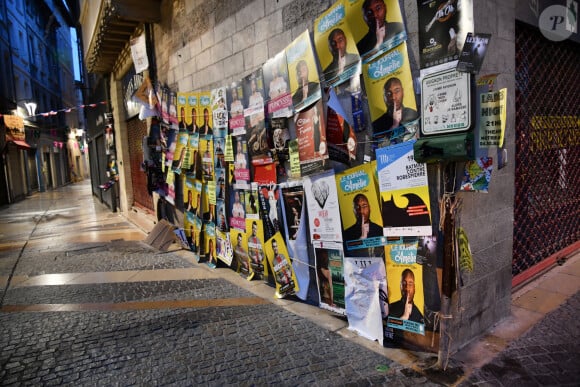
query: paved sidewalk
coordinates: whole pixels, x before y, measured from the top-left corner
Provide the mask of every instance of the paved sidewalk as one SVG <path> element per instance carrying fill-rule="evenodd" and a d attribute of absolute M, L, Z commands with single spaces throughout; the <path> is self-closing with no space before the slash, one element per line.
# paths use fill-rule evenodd
<path fill-rule="evenodd" d="M 434 372 L 426 367 L 436 361 L 436 354 L 381 347 L 348 331 L 347 321 L 315 306 L 293 299 L 275 300 L 272 287 L 261 281 L 247 281 L 229 268 L 210 269 L 204 264 L 194 263 L 188 251 L 159 252 L 142 243 L 146 235 L 133 224 L 86 196 L 90 189 L 87 182 L 38 195 L 0 210 L 0 295 L 2 302 L 0 313 L 0 385 L 198 385 L 266 385 L 421 385 L 578 385 L 579 344 L 580 252 L 514 293 L 511 317 L 499 323 L 483 336 L 453 356 L 447 373 Z"/>

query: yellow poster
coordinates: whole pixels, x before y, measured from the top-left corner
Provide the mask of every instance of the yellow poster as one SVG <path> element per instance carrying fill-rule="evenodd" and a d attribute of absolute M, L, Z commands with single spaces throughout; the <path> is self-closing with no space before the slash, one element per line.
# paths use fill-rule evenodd
<path fill-rule="evenodd" d="M 278 230 L 267 242 L 264 247 L 264 250 L 270 266 L 273 270 L 276 287 L 275 297 L 280 298 L 293 294 L 299 290 L 295 274 L 292 266 L 284 239 L 284 238 Z"/>
<path fill-rule="evenodd" d="M 251 268 L 254 273 L 260 277 L 265 274 L 266 270 L 264 259 L 263 240 L 264 242 L 264 232 L 262 222 L 260 219 L 252 219 L 246 218 L 247 242 L 248 256 L 249 256 Z"/>
<path fill-rule="evenodd" d="M 419 119 L 414 91 L 411 71 L 409 63 L 406 44 L 402 44 L 369 63 L 363 65 L 363 77 L 368 98 L 374 138 L 388 137 L 391 142 L 403 142 L 401 136 L 405 135 L 404 127 Z"/>
<path fill-rule="evenodd" d="M 254 274 L 253 270 L 248 253 L 248 241 L 245 232 L 237 229 L 232 229 L 230 232 L 234 253 L 236 271 L 238 272 L 247 279 L 250 280 L 252 279 Z"/>
<path fill-rule="evenodd" d="M 386 244 L 386 239 L 383 235 L 383 223 L 379 203 L 376 176 L 376 160 L 344 171 L 335 175 L 342 223 L 345 256 L 349 257 L 362 256 L 377 256 L 372 249 Z"/>
<path fill-rule="evenodd" d="M 387 275 L 389 310 L 389 314 L 386 325 L 391 328 L 407 331 L 424 335 L 425 331 L 423 278 L 423 267 L 417 263 L 418 239 L 414 237 L 406 238 L 392 238 L 385 248 L 385 260 Z"/>
<path fill-rule="evenodd" d="M 290 89 L 292 96 L 292 103 L 296 112 L 305 108 L 321 98 L 321 91 L 317 63 L 308 30 L 306 30 L 294 40 L 291 44 L 286 47 L 286 55 L 289 75 Z"/>
<path fill-rule="evenodd" d="M 398 0 L 348 0 L 344 2 L 349 27 L 356 42 L 357 49 L 362 59 L 363 63 L 370 61 L 380 55 L 405 41 L 407 37 Z"/>
<path fill-rule="evenodd" d="M 200 136 L 209 135 L 213 135 L 213 116 L 211 108 L 211 91 L 204 91 L 199 93 L 199 112 L 201 113 Z"/>
<path fill-rule="evenodd" d="M 204 250 L 207 263 L 210 268 L 216 268 L 217 264 L 216 241 L 216 233 L 215 224 L 211 223 L 206 223 L 204 226 L 205 231 L 204 236 Z"/>
<path fill-rule="evenodd" d="M 343 1 L 337 1 L 314 22 L 314 40 L 317 53 L 325 81 L 331 86 L 337 85 L 349 79 L 354 75 L 360 73 L 360 57 L 356 47 L 356 42 L 353 37 L 346 21 L 346 8 Z"/>

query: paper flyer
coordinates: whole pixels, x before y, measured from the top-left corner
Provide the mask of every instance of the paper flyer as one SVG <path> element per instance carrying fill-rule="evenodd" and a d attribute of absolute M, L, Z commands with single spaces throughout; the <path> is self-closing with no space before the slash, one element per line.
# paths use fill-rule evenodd
<path fill-rule="evenodd" d="M 427 236 L 432 235 L 429 190 L 426 164 L 415 162 L 414 157 L 413 144 L 417 140 L 413 140 L 399 144 L 377 149 L 376 154 L 384 234 L 386 236 Z"/>
<path fill-rule="evenodd" d="M 195 216 L 190 213 L 186 213 L 187 220 L 190 227 L 189 231 L 191 236 L 190 248 L 197 262 L 200 262 L 200 257 L 202 238 L 201 239 L 202 233 L 202 223 L 201 219 Z"/>
<path fill-rule="evenodd" d="M 213 116 L 211 110 L 211 91 L 203 91 L 198 93 L 199 101 L 198 99 L 199 106 L 198 113 L 200 114 L 200 118 L 198 118 L 198 123 L 200 119 L 201 121 L 199 131 L 201 137 L 209 135 L 213 135 Z"/>
<path fill-rule="evenodd" d="M 473 31 L 473 9 L 472 0 L 417 0 L 419 31 L 419 48 L 420 68 L 422 69 L 457 60 L 467 35 L 467 31 Z"/>
<path fill-rule="evenodd" d="M 215 182 L 211 181 L 203 185 L 202 186 L 203 193 L 202 197 L 203 219 L 204 223 L 211 223 L 215 225 L 215 209 L 216 203 L 215 186 Z"/>
<path fill-rule="evenodd" d="M 226 208 L 225 201 L 222 199 L 217 199 L 216 202 L 216 226 L 217 230 L 222 232 L 226 232 L 230 229 L 229 228 L 226 212 Z"/>
<path fill-rule="evenodd" d="M 201 153 L 202 171 L 202 177 L 204 182 L 214 180 L 214 169 L 213 146 L 213 139 L 212 135 L 207 135 L 205 136 L 201 136 L 199 142 L 199 148 Z"/>
<path fill-rule="evenodd" d="M 266 107 L 269 117 L 274 118 L 291 116 L 293 112 L 292 105 L 292 100 L 289 85 L 289 76 L 285 51 L 281 51 L 280 53 L 266 61 L 263 67 L 263 72 L 264 82 L 266 86 Z"/>
<path fill-rule="evenodd" d="M 214 144 L 214 167 L 217 169 L 225 169 L 226 165 L 225 160 L 225 137 L 217 137 L 213 136 Z"/>
<path fill-rule="evenodd" d="M 316 277 L 320 300 L 320 307 L 341 314 L 345 314 L 345 295 L 344 258 L 342 243 L 338 242 L 313 241 L 315 256 Z"/>
<path fill-rule="evenodd" d="M 296 296 L 303 300 L 307 299 L 310 280 L 310 275 L 308 247 L 309 242 L 306 229 L 307 223 L 300 220 L 305 219 L 306 209 L 304 205 L 304 189 L 301 182 L 293 181 L 280 185 L 280 190 L 282 193 L 282 211 L 284 218 L 286 240 L 288 251 L 299 287 Z"/>
<path fill-rule="evenodd" d="M 193 198 L 195 205 L 191 212 L 198 218 L 201 219 L 203 218 L 203 210 L 202 199 L 203 185 L 201 181 L 202 180 L 195 179 L 193 185 L 194 190 L 193 191 Z"/>
<path fill-rule="evenodd" d="M 187 131 L 187 120 L 192 118 L 186 113 L 187 101 L 187 93 L 179 92 L 178 91 L 177 95 L 178 125 L 178 131 Z"/>
<path fill-rule="evenodd" d="M 216 254 L 217 258 L 224 262 L 227 266 L 231 266 L 233 259 L 233 250 L 232 245 L 230 239 L 230 233 L 222 232 L 218 230 L 216 233 L 216 240 L 217 244 L 216 249 Z"/>
<path fill-rule="evenodd" d="M 474 191 L 487 193 L 489 188 L 489 184 L 491 180 L 491 176 L 493 169 L 493 158 L 489 157 L 482 157 L 475 160 L 470 160 L 465 163 L 465 167 L 460 189 L 462 191 Z"/>
<path fill-rule="evenodd" d="M 257 183 L 251 183 L 248 189 L 245 190 L 246 196 L 246 219 L 250 218 L 251 219 L 260 219 L 259 209 L 258 188 Z"/>
<path fill-rule="evenodd" d="M 245 129 L 244 108 L 243 104 L 244 96 L 242 82 L 238 81 L 231 84 L 228 89 L 229 113 L 229 132 L 234 135 L 238 135 L 245 134 Z"/>
<path fill-rule="evenodd" d="M 335 241 L 342 241 L 341 218 L 338 195 L 337 191 L 334 171 L 332 170 L 313 176 L 305 177 L 303 181 L 305 192 L 307 210 L 310 234 L 310 240 Z"/>
<path fill-rule="evenodd" d="M 250 74 L 243 79 L 243 83 L 245 100 L 244 108 L 245 126 L 245 137 L 247 142 L 249 158 L 252 163 L 261 163 L 265 160 L 270 159 L 267 133 L 265 121 L 265 107 L 264 84 L 262 68 L 259 69 Z"/>
<path fill-rule="evenodd" d="M 356 47 L 356 43 L 352 35 L 346 19 L 346 8 L 343 1 L 337 1 L 314 22 L 314 40 L 317 53 L 325 80 L 328 85 L 332 87 L 349 80 L 352 77 L 360 74 L 360 57 Z"/>
<path fill-rule="evenodd" d="M 195 185 L 195 181 L 192 177 L 187 177 L 183 179 L 183 197 L 185 198 L 183 208 L 184 212 L 190 212 L 193 214 L 197 211 L 197 197 Z"/>
<path fill-rule="evenodd" d="M 172 164 L 172 170 L 180 175 L 182 168 L 187 169 L 189 168 L 189 161 L 187 152 L 189 143 L 189 135 L 187 130 L 183 129 L 178 132 L 174 154 L 174 158 Z"/>
<path fill-rule="evenodd" d="M 203 226 L 205 231 L 204 234 L 204 249 L 205 257 L 207 265 L 211 268 L 216 268 L 217 264 L 216 249 L 216 234 L 215 225 L 212 223 L 207 223 Z"/>
<path fill-rule="evenodd" d="M 265 271 L 264 260 L 264 252 L 263 247 L 264 235 L 262 223 L 261 219 L 252 219 L 246 218 L 247 249 L 251 267 L 253 272 L 260 278 L 264 275 Z"/>
<path fill-rule="evenodd" d="M 357 50 L 364 64 L 368 62 L 385 52 L 397 46 L 406 40 L 407 36 L 398 0 L 380 0 L 376 1 L 362 0 L 350 0 L 344 1 L 348 24 L 357 44 L 356 43 Z"/>
<path fill-rule="evenodd" d="M 388 306 L 380 295 L 386 293 L 387 283 L 385 276 L 385 265 L 382 258 L 374 257 L 359 258 L 349 257 L 345 257 L 344 262 L 345 297 L 345 305 L 346 313 L 349 325 L 348 329 L 356 332 L 360 335 L 370 340 L 378 341 L 382 347 L 384 334 L 383 330 L 382 317 L 387 314 Z"/>
<path fill-rule="evenodd" d="M 276 166 L 275 163 L 267 163 L 269 164 L 257 165 L 254 166 L 254 176 L 253 181 L 259 184 L 276 184 L 277 182 Z"/>
<path fill-rule="evenodd" d="M 276 173 L 277 181 L 280 182 L 287 181 L 290 175 L 290 156 L 289 145 L 291 138 L 289 127 L 289 118 L 272 118 L 270 121 L 270 129 L 272 133 L 273 149 L 273 158 L 276 165 Z"/>
<path fill-rule="evenodd" d="M 234 255 L 236 262 L 236 271 L 240 273 L 244 277 L 250 281 L 254 275 L 248 254 L 248 250 L 247 239 L 245 234 L 246 233 L 238 230 L 232 230 L 230 233 L 232 240 L 233 247 L 234 251 Z"/>
<path fill-rule="evenodd" d="M 317 64 L 308 29 L 300 35 L 290 44 L 286 48 L 286 54 L 292 100 L 294 111 L 298 112 L 309 106 L 321 98 L 321 90 Z"/>
<path fill-rule="evenodd" d="M 238 230 L 245 232 L 246 227 L 245 220 L 245 191 L 241 189 L 230 189 L 231 194 L 230 203 L 231 210 L 230 211 L 230 226 Z"/>
<path fill-rule="evenodd" d="M 396 143 L 404 141 L 418 134 L 417 130 L 412 130 L 413 126 L 409 127 L 407 124 L 411 123 L 419 118 L 414 90 L 412 76 L 407 51 L 407 45 L 404 43 L 374 60 L 373 62 L 363 65 L 363 77 L 369 102 L 369 109 L 373 130 L 373 136 L 377 139 L 384 139 L 391 143 Z"/>
<path fill-rule="evenodd" d="M 301 111 L 294 116 L 300 163 L 301 175 L 303 176 L 319 172 L 326 168 L 328 156 L 328 148 L 326 138 L 326 127 L 323 112 L 322 102 L 319 101 L 310 107 Z"/>
<path fill-rule="evenodd" d="M 260 217 L 263 223 L 264 233 L 265 238 L 269 239 L 277 232 L 281 232 L 283 227 L 282 222 L 280 207 L 278 203 L 280 192 L 276 184 L 258 185 L 258 199 L 259 203 Z"/>
<path fill-rule="evenodd" d="M 387 322 L 388 327 L 424 335 L 425 331 L 424 306 L 423 277 L 423 270 L 421 265 L 417 263 L 418 239 L 414 237 L 406 238 L 401 237 L 389 242 L 386 248 L 385 260 L 387 273 L 389 308 L 389 316 Z"/>
<path fill-rule="evenodd" d="M 491 38 L 491 34 L 477 33 L 468 32 L 467 36 L 456 67 L 457 71 L 468 72 L 476 74 L 480 71 L 486 52 L 489 42 Z"/>
<path fill-rule="evenodd" d="M 178 129 L 177 108 L 177 92 L 172 90 L 169 91 L 168 100 L 168 107 L 169 121 L 172 127 L 176 129 Z"/>
<path fill-rule="evenodd" d="M 345 256 L 349 257 L 356 256 L 379 256 L 368 250 L 375 247 L 384 246 L 387 242 L 383 234 L 383 223 L 379 205 L 378 190 L 376 179 L 376 160 L 344 171 L 335 175 L 343 229 L 342 233 L 345 247 Z"/>
<path fill-rule="evenodd" d="M 135 73 L 138 74 L 149 68 L 149 62 L 147 54 L 145 33 L 144 32 L 137 37 L 130 40 L 131 55 L 135 69 Z"/>
<path fill-rule="evenodd" d="M 228 119 L 227 104 L 226 87 L 220 87 L 211 90 L 211 109 L 213 117 L 213 132 L 214 137 L 224 138 L 227 134 L 228 128 Z"/>
<path fill-rule="evenodd" d="M 292 266 L 284 240 L 284 238 L 280 232 L 276 232 L 270 239 L 268 239 L 264 247 L 264 250 L 269 263 L 272 268 L 276 285 L 275 298 L 283 298 L 294 293 L 299 290 L 297 281 Z"/>
<path fill-rule="evenodd" d="M 353 128 L 346 118 L 347 116 L 343 109 L 333 88 L 331 88 L 327 105 L 327 124 L 326 133 L 329 151 L 329 159 L 347 164 L 356 159 L 357 141 L 355 133 Z"/>
<path fill-rule="evenodd" d="M 234 188 L 248 188 L 250 183 L 250 175 L 249 162 L 247 148 L 247 144 L 245 140 L 244 136 L 233 136 L 232 141 L 235 149 L 234 164 Z"/>
<path fill-rule="evenodd" d="M 157 82 L 156 87 L 157 99 L 159 103 L 158 111 L 161 113 L 162 122 L 169 125 L 169 105 L 168 107 L 169 99 L 169 89 L 165 86 Z"/>
<path fill-rule="evenodd" d="M 186 98 L 185 113 L 185 121 L 187 129 L 190 133 L 199 133 L 199 120 L 198 109 L 199 94 L 195 92 L 184 93 Z"/>
<path fill-rule="evenodd" d="M 495 92 L 481 93 L 479 96 L 480 118 L 479 116 L 479 148 L 488 148 L 494 146 L 502 147 L 503 145 L 506 121 L 507 99 L 507 88 L 503 88 Z"/>

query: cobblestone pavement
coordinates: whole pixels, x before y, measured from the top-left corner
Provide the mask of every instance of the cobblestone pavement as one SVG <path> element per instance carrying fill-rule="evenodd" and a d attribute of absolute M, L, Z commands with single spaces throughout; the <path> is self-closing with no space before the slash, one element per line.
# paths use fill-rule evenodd
<path fill-rule="evenodd" d="M 85 183 L 45 193 L 0 210 L 0 385 L 69 385 L 73 386 L 158 385 L 293 385 L 345 386 L 378 385 L 456 385 L 470 366 L 453 357 L 445 374 L 428 368 L 437 355 L 379 348 L 378 344 L 345 333 L 345 322 L 313 306 L 291 300 L 273 301 L 273 290 L 261 281 L 246 282 L 229 269 L 210 270 L 205 265 L 193 263 L 178 252 L 160 252 L 143 243 L 146 235 L 118 214 L 114 214 L 92 199 L 75 197 L 88 190 Z M 526 334 L 513 342 L 495 358 L 469 375 L 460 385 L 580 385 L 579 363 L 580 293 L 576 293 L 567 302 L 544 318 Z"/>
<path fill-rule="evenodd" d="M 463 385 L 510 386 L 580 386 L 580 293 L 576 293 L 557 309 L 547 315 L 527 333 L 515 340 L 493 360 L 474 372 Z"/>

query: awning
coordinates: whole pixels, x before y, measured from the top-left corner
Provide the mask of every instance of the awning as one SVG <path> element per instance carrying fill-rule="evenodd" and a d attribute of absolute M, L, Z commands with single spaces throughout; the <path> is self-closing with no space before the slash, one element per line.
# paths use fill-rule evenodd
<path fill-rule="evenodd" d="M 11 140 L 10 142 L 14 143 L 17 147 L 25 149 L 31 149 L 31 147 L 26 141 L 18 140 Z"/>

